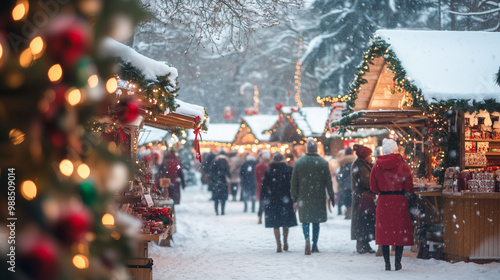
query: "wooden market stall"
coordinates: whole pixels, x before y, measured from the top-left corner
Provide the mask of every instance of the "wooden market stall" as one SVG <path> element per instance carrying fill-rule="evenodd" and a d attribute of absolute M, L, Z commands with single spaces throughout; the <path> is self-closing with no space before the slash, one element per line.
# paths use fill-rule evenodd
<path fill-rule="evenodd" d="M 277 151 L 276 145 L 271 143 L 269 134 L 263 133 L 267 130 L 278 120 L 278 116 L 274 115 L 250 115 L 241 117 L 238 131 L 233 141 L 232 147 L 240 153 L 250 153 L 257 154 L 258 150 L 265 149 L 269 149 L 273 152 Z"/>
<path fill-rule="evenodd" d="M 270 143 L 281 143 L 281 145 L 288 145 L 287 149 L 287 153 L 292 153 L 295 157 L 299 157 L 306 153 L 305 145 L 308 137 L 313 137 L 318 143 L 318 154 L 324 154 L 324 145 L 323 136 L 325 132 L 325 125 L 327 122 L 330 112 L 330 108 L 324 107 L 302 107 L 302 108 L 283 106 L 277 107 L 279 114 L 279 119 L 265 132 L 270 134 Z"/>
<path fill-rule="evenodd" d="M 139 134 L 145 124 L 158 129 L 168 130 L 171 135 L 178 134 L 185 134 L 185 129 L 194 129 L 196 137 L 195 148 L 197 159 L 202 160 L 199 151 L 198 138 L 201 131 L 206 130 L 209 120 L 205 108 L 178 100 L 177 69 L 139 54 L 135 50 L 112 39 L 108 38 L 103 43 L 102 51 L 103 55 L 115 58 L 120 65 L 122 71 L 114 79 L 110 79 L 106 84 L 108 91 L 116 93 L 116 102 L 113 114 L 122 122 L 127 123 L 131 121 L 135 115 L 139 115 L 140 123 L 128 131 L 118 126 L 120 138 L 130 139 L 129 153 L 132 159 L 136 161 L 138 170 L 129 190 L 125 190 L 116 195 L 115 201 L 120 211 L 136 217 L 142 221 L 142 227 L 138 234 L 135 258 L 127 261 L 130 273 L 136 279 L 152 279 L 152 269 L 153 261 L 148 255 L 148 244 L 152 241 L 160 242 L 165 239 L 169 240 L 175 230 L 175 213 L 173 201 L 168 198 L 168 191 L 158 194 L 152 190 L 168 188 L 170 182 L 168 178 L 155 182 L 154 170 L 150 168 L 152 163 L 136 160 Z"/>
<path fill-rule="evenodd" d="M 500 85 L 493 83 L 500 64 L 500 34 L 485 32 L 420 31 L 400 30 L 379 30 L 372 39 L 347 99 L 347 107 L 341 119 L 331 124 L 342 131 L 362 127 L 384 127 L 391 131 L 402 145 L 413 148 L 406 151 L 415 177 L 414 184 L 421 203 L 426 212 L 421 235 L 424 240 L 443 244 L 444 258 L 450 261 L 468 261 L 483 262 L 500 260 L 500 193 L 493 192 L 500 182 L 500 174 L 495 172 L 499 165 L 500 146 L 496 144 L 494 124 L 498 122 L 500 107 Z"/>

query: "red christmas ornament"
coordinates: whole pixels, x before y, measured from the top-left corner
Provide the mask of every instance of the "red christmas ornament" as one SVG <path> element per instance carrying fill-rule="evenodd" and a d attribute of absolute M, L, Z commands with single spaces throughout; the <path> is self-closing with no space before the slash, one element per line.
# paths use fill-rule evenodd
<path fill-rule="evenodd" d="M 58 250 L 56 244 L 53 240 L 46 237 L 34 237 L 36 238 L 31 238 L 19 247 L 19 268 L 31 279 L 56 279 L 59 268 Z"/>
<path fill-rule="evenodd" d="M 90 214 L 87 209 L 83 207 L 77 210 L 72 210 L 62 216 L 56 224 L 56 232 L 58 236 L 65 242 L 71 244 L 82 240 L 87 232 L 91 230 L 92 224 L 92 219 Z"/>
<path fill-rule="evenodd" d="M 116 110 L 117 111 L 118 117 L 121 121 L 125 123 L 129 123 L 137 119 L 137 118 L 140 114 L 140 106 L 137 100 L 133 98 L 130 98 L 120 101 Z"/>
<path fill-rule="evenodd" d="M 66 67 L 72 67 L 84 55 L 88 52 L 90 40 L 90 32 L 88 26 L 77 18 L 73 16 L 66 15 L 55 19 L 52 21 L 47 34 L 47 53 L 57 62 Z"/>

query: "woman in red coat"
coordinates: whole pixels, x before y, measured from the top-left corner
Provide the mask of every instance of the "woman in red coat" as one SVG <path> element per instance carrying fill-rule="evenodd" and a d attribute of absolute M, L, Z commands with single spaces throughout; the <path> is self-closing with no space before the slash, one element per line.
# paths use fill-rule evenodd
<path fill-rule="evenodd" d="M 381 245 L 384 257 L 386 270 L 390 270 L 389 249 L 390 245 L 396 246 L 395 266 L 395 270 L 400 270 L 403 247 L 413 245 L 413 228 L 410 218 L 408 204 L 405 194 L 413 192 L 413 184 L 412 175 L 409 166 L 404 162 L 402 157 L 398 151 L 398 147 L 395 141 L 390 139 L 383 139 L 383 156 L 379 156 L 372 170 L 370 178 L 370 189 L 379 195 L 377 203 L 376 214 L 376 223 L 375 236 L 376 244 Z"/>

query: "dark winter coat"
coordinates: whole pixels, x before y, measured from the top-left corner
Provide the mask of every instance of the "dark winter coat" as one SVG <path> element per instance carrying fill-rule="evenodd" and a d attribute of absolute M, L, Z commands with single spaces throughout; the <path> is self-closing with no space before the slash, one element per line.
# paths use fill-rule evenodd
<path fill-rule="evenodd" d="M 344 205 L 348 208 L 352 206 L 352 200 L 351 177 L 351 166 L 354 161 L 357 157 L 354 155 L 347 155 L 338 160 L 340 167 L 339 171 L 336 177 L 338 183 L 339 197 L 339 206 Z"/>
<path fill-rule="evenodd" d="M 293 203 L 290 194 L 292 172 L 293 168 L 289 166 L 284 162 L 279 162 L 277 163 L 271 163 L 269 169 L 266 170 L 263 180 L 262 186 L 262 190 L 260 199 L 264 206 L 265 218 L 265 228 L 292 227 L 297 225 L 296 215 L 293 209 Z"/>
<path fill-rule="evenodd" d="M 256 189 L 256 199 L 259 200 L 260 200 L 261 189 L 262 187 L 262 182 L 265 172 L 268 168 L 269 166 L 268 162 L 264 161 L 262 161 L 256 165 L 255 168 Z"/>
<path fill-rule="evenodd" d="M 322 223 L 327 221 L 326 191 L 333 202 L 334 200 L 334 192 L 332 186 L 332 181 L 328 162 L 322 158 L 317 154 L 306 154 L 297 160 L 294 165 L 293 170 L 291 188 L 291 198 L 296 202 L 299 213 L 299 219 L 301 223 Z"/>
<path fill-rule="evenodd" d="M 375 214 L 368 214 L 364 212 L 360 213 L 358 210 L 359 199 L 363 192 L 367 192 L 372 193 L 370 189 L 370 179 L 371 165 L 362 159 L 358 158 L 352 163 L 351 169 L 352 195 L 351 240 L 358 240 L 367 241 L 374 240 L 375 234 Z"/>
<path fill-rule="evenodd" d="M 377 204 L 376 219 L 376 244 L 381 245 L 387 245 L 408 246 L 413 245 L 413 227 L 410 218 L 407 199 L 404 195 L 379 195 Z M 399 191 L 403 190 L 407 193 L 413 193 L 413 183 L 411 171 L 408 165 L 399 154 L 388 154 L 390 155 L 379 156 L 372 170 L 370 181 L 370 187 L 373 192 L 378 193 L 381 191 Z"/>
<path fill-rule="evenodd" d="M 169 197 L 173 200 L 175 204 L 180 204 L 180 187 L 185 188 L 185 183 L 182 164 L 180 160 L 176 156 L 174 152 L 168 153 L 164 162 L 160 167 L 159 172 L 159 178 L 170 178 L 170 185 L 168 189 Z"/>
<path fill-rule="evenodd" d="M 254 160 L 248 160 L 243 163 L 240 169 L 240 175 L 242 190 L 249 191 L 252 193 L 255 193 L 256 189 L 255 171 L 255 167 L 258 163 Z"/>
<path fill-rule="evenodd" d="M 228 196 L 228 181 L 231 176 L 227 157 L 223 155 L 218 155 L 214 160 L 210 169 L 209 176 L 210 174 L 210 184 L 213 194 L 213 200 L 227 200 Z"/>

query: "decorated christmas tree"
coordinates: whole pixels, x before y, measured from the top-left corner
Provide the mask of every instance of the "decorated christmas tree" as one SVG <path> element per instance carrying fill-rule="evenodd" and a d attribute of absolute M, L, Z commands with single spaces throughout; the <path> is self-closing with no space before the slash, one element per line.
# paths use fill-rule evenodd
<path fill-rule="evenodd" d="M 126 186 L 132 176 L 130 170 L 130 156 L 124 155 L 115 142 L 110 142 L 100 134 L 90 131 L 91 124 L 96 115 L 116 115 L 115 122 L 127 122 L 139 114 L 134 101 L 116 104 L 115 93 L 117 85 L 115 64 L 99 57 L 99 45 L 106 36 L 122 42 L 132 33 L 132 29 L 142 15 L 142 9 L 135 0 L 58 0 L 38 1 L 24 0 L 12 1 L 1 1 L 0 7 L 0 160 L 2 193 L 0 197 L 0 217 L 9 227 L 2 227 L 1 266 L 7 279 L 126 279 L 128 274 L 123 261 L 131 257 L 133 236 L 136 229 L 116 211 L 113 201 L 115 192 Z"/>

